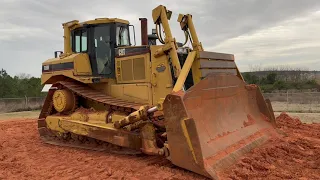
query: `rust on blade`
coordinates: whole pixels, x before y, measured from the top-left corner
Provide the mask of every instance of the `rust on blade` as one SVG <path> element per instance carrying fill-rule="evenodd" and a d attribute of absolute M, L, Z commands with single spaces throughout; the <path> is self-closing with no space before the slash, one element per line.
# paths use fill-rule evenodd
<path fill-rule="evenodd" d="M 272 135 L 277 135 L 272 122 L 272 114 L 260 91 L 259 87 L 245 84 L 245 82 L 235 75 L 224 73 L 211 73 L 204 79 L 184 93 L 182 92 L 168 95 L 164 103 L 164 115 L 167 122 L 167 134 L 170 151 L 170 156 L 172 163 L 182 167 L 215 179 L 219 179 L 219 172 L 233 164 L 244 154 L 268 140 Z"/>

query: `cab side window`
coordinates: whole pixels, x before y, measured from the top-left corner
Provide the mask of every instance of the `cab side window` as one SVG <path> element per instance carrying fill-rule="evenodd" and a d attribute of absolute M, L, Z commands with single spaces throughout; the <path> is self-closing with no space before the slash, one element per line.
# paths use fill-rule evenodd
<path fill-rule="evenodd" d="M 116 31 L 116 45 L 119 46 L 130 46 L 129 31 L 127 27 L 123 26 L 117 26 Z"/>
<path fill-rule="evenodd" d="M 77 52 L 78 53 L 83 52 L 87 52 L 88 43 L 87 42 L 87 31 L 83 30 L 76 30 L 75 32 L 74 30 L 73 37 L 73 41 L 72 45 L 73 49 L 72 47 L 73 52 Z"/>

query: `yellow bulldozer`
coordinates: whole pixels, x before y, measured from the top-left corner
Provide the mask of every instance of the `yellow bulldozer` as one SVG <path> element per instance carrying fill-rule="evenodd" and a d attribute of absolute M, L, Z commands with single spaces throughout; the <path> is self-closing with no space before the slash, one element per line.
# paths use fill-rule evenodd
<path fill-rule="evenodd" d="M 258 86 L 246 84 L 238 69 L 232 54 L 205 51 L 200 43 L 190 14 L 179 14 L 178 21 L 186 38 L 185 44 L 177 43 L 171 32 L 169 22 L 172 12 L 161 5 L 152 10 L 152 17 L 156 28 L 154 34 L 157 40 L 148 38 L 147 19 L 141 18 L 141 46 L 131 42 L 135 35 L 129 32 L 131 26 L 128 21 L 116 18 L 99 18 L 83 22 L 76 20 L 63 23 L 64 35 L 64 51 L 55 51 L 55 58 L 42 62 L 42 73 L 41 80 L 43 85 L 50 86 L 38 120 L 38 130 L 41 137 L 46 143 L 99 150 L 110 150 L 117 153 L 157 155 L 168 159 L 175 165 L 213 179 L 219 179 L 219 172 L 233 164 L 244 154 L 263 143 L 275 134 L 275 119 L 270 101 L 265 100 Z M 192 47 L 184 46 L 190 40 Z M 158 40 L 162 45 L 157 45 Z"/>

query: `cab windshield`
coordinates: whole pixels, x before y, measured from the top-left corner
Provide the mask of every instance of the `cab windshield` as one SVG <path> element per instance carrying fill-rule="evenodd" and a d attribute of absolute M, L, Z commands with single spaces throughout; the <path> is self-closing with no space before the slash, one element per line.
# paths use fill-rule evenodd
<path fill-rule="evenodd" d="M 111 40 L 110 25 L 101 25 L 103 26 L 98 26 L 94 27 L 94 41 L 95 53 L 97 64 L 97 68 L 98 74 L 103 75 L 108 75 L 112 74 L 112 67 L 111 44 Z"/>

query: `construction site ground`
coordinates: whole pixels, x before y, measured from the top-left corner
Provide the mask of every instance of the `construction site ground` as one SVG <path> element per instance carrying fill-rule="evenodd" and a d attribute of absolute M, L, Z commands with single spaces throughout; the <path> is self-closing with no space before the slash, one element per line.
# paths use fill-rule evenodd
<path fill-rule="evenodd" d="M 104 152 L 99 152 L 73 148 L 55 146 L 43 143 L 38 136 L 36 118 L 40 112 L 35 111 L 31 112 L 25 112 L 0 114 L 0 179 L 207 179 L 204 177 L 172 165 L 169 161 L 161 157 L 142 155 L 136 156 L 115 154 Z M 277 121 L 277 125 L 280 130 L 284 132 L 284 137 L 277 139 L 272 139 L 262 146 L 247 154 L 236 164 L 220 174 L 221 179 L 320 179 L 320 113 L 284 113 L 276 112 Z"/>

